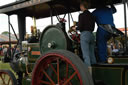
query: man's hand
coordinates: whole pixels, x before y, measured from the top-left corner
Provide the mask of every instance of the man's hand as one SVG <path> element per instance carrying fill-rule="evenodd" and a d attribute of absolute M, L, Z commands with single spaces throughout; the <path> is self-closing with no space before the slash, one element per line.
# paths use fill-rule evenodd
<path fill-rule="evenodd" d="M 112 10 L 113 14 L 117 12 L 117 10 L 113 4 L 110 5 Z"/>

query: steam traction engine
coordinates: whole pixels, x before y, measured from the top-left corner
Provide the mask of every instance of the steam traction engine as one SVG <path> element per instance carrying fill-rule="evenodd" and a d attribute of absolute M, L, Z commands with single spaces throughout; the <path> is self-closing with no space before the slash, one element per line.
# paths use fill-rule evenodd
<path fill-rule="evenodd" d="M 12 27 L 12 29 L 15 35 L 16 35 L 13 27 L 13 26 L 10 21 L 10 15 L 17 14 L 19 29 L 19 40 L 16 36 L 18 43 L 16 47 L 12 53 L 11 48 L 11 44 L 10 42 L 10 47 L 7 53 L 7 57 L 6 55 L 2 60 L 5 64 L 9 62 L 12 69 L 13 69 L 16 74 L 16 77 L 11 71 L 7 70 L 0 70 L 0 85 L 94 85 L 94 83 L 88 71 L 88 69 L 82 60 L 80 46 L 79 38 L 79 34 L 76 32 L 72 32 L 72 30 L 69 30 L 69 36 L 67 33 L 65 29 L 65 24 L 63 21 L 67 13 L 68 17 L 69 26 L 70 28 L 70 24 L 71 12 L 74 12 L 79 11 L 79 6 L 80 0 L 26 0 L 20 0 L 15 3 L 10 4 L 0 7 L 0 13 L 3 13 L 8 15 L 9 28 L 9 33 Z M 92 75 L 95 80 L 100 80 L 100 83 L 97 85 L 127 85 L 127 73 L 127 67 L 121 59 L 117 57 L 116 58 L 112 56 L 112 59 L 114 59 L 115 64 L 100 64 L 100 63 L 94 66 L 93 67 L 93 75 Z M 51 16 L 51 23 L 52 25 L 46 27 L 44 31 L 41 33 L 36 29 L 36 25 L 35 24 L 32 28 L 31 26 L 32 37 L 28 37 L 28 35 L 26 35 L 25 22 L 26 24 L 25 19 L 28 16 L 33 17 L 33 16 L 37 18 L 37 19 Z M 118 3 L 122 3 L 121 2 L 120 0 L 104 0 L 107 2 L 105 3 L 112 1 L 110 2 L 114 4 Z M 56 16 L 59 22 L 57 25 L 53 25 L 53 16 Z M 94 2 L 91 3 L 93 9 L 95 6 L 95 1 L 97 1 L 98 0 L 93 0 Z M 62 19 L 57 15 L 61 14 L 65 14 Z M 18 48 L 21 50 L 17 51 L 16 52 L 16 48 Z M 126 63 L 127 65 L 127 62 L 128 58 L 126 57 Z M 11 42 L 11 40 L 9 37 L 9 41 Z M 109 78 L 110 76 L 114 78 Z"/>
<path fill-rule="evenodd" d="M 80 58 L 76 55 L 72 53 L 74 50 L 72 41 L 69 38 L 64 29 L 66 29 L 61 25 L 65 23 L 60 23 L 57 25 L 53 25 L 46 27 L 44 31 L 42 33 L 40 39 L 37 32 L 37 31 L 36 27 L 33 27 L 33 33 L 31 37 L 26 41 L 22 41 L 22 52 L 20 53 L 15 53 L 12 60 L 11 60 L 10 64 L 13 70 L 18 74 L 19 78 L 18 83 L 24 85 L 31 85 L 29 84 L 36 85 L 79 85 L 93 85 L 93 83 L 91 77 L 88 72 L 86 67 Z M 13 80 L 12 81 L 13 85 L 16 85 L 16 79 L 15 79 Z M 7 61 L 4 59 L 3 59 L 3 60 Z M 86 82 L 85 80 L 86 78 Z"/>

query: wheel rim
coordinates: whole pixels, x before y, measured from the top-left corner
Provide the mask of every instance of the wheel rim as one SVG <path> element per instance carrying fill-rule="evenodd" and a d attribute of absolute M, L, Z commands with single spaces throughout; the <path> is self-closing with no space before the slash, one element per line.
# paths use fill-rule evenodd
<path fill-rule="evenodd" d="M 32 85 L 83 85 L 82 82 L 81 76 L 80 75 L 78 71 L 72 62 L 69 60 L 64 56 L 59 54 L 54 53 L 50 53 L 46 55 L 41 58 L 37 63 L 35 68 L 33 72 L 32 81 Z"/>
<path fill-rule="evenodd" d="M 13 81 L 9 75 L 7 74 L 9 73 L 4 72 L 0 72 L 0 85 L 13 85 Z"/>

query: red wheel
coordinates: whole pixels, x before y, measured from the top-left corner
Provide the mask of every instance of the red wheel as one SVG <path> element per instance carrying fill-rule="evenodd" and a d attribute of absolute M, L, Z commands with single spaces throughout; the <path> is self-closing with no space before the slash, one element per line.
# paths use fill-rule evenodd
<path fill-rule="evenodd" d="M 0 70 L 0 85 L 17 85 L 17 82 L 15 77 L 11 71 L 7 70 Z"/>
<path fill-rule="evenodd" d="M 93 82 L 91 77 L 88 72 L 86 67 L 82 61 L 81 61 L 79 57 L 72 53 L 67 51 L 61 50 L 59 51 L 52 51 L 45 54 L 38 60 L 36 65 L 33 71 L 32 78 L 32 85 L 93 85 Z"/>

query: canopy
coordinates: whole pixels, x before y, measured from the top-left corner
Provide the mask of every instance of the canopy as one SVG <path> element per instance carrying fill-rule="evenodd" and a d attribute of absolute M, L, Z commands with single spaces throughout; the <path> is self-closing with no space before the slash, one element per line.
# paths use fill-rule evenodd
<path fill-rule="evenodd" d="M 57 12 L 56 13 L 54 12 L 53 11 L 53 16 L 58 14 L 58 15 L 62 14 L 66 14 L 66 13 L 79 11 L 79 5 L 81 0 L 18 0 L 20 1 L 3 6 L 0 7 L 0 13 L 4 13 L 9 15 L 16 14 L 23 14 L 23 15 L 32 17 L 33 16 L 37 18 L 43 18 L 48 17 L 52 14 L 49 13 L 51 13 L 51 9 L 55 9 L 53 10 Z M 122 3 L 122 0 L 103 0 L 107 3 L 105 4 L 113 4 Z M 91 8 L 93 8 L 97 5 L 98 5 L 102 4 L 99 2 L 99 4 L 97 4 L 95 3 L 99 1 L 97 0 L 92 0 L 90 1 L 91 3 Z"/>
<path fill-rule="evenodd" d="M 9 34 L 1 34 L 0 37 L 0 42 L 8 42 L 9 40 Z M 11 34 L 11 40 L 13 41 L 17 41 L 16 37 L 14 36 L 16 35 Z"/>

